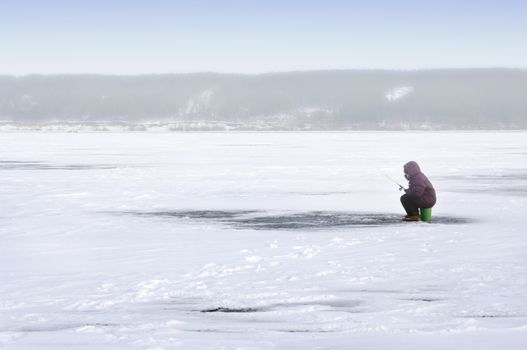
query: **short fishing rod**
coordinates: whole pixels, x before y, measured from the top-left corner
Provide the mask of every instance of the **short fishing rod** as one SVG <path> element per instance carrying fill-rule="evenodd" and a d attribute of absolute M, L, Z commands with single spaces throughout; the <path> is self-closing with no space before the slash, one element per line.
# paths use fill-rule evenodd
<path fill-rule="evenodd" d="M 399 191 L 407 190 L 404 187 L 395 180 L 390 177 L 386 174 L 383 175 L 390 180 L 392 182 L 399 186 Z"/>

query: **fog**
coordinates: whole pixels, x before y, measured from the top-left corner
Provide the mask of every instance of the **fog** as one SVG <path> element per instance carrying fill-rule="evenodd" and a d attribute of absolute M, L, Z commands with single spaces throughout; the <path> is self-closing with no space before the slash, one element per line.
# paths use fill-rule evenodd
<path fill-rule="evenodd" d="M 527 69 L 452 69 L 401 71 L 377 70 L 346 70 L 274 73 L 255 75 L 218 74 L 212 73 L 144 75 L 133 76 L 91 75 L 52 75 L 0 76 L 0 120 L 5 125 L 39 125 L 62 122 L 73 124 L 113 124 L 172 123 L 174 129 L 185 128 L 192 124 L 194 129 L 229 126 L 234 129 L 306 130 L 399 129 L 527 129 Z"/>

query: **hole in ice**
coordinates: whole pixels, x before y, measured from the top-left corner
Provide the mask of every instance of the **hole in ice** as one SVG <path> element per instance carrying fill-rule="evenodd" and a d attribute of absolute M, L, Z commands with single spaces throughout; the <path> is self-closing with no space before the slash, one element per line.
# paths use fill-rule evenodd
<path fill-rule="evenodd" d="M 401 225 L 455 224 L 463 224 L 472 223 L 471 219 L 458 217 L 434 216 L 430 223 L 403 223 L 401 214 L 369 213 L 343 212 L 316 211 L 308 212 L 283 212 L 275 214 L 263 211 L 245 210 L 236 211 L 208 210 L 187 210 L 181 211 L 137 212 L 124 212 L 132 215 L 145 216 L 217 221 L 219 223 L 225 224 L 237 229 L 274 230 L 319 229 L 345 227 L 371 227 Z"/>

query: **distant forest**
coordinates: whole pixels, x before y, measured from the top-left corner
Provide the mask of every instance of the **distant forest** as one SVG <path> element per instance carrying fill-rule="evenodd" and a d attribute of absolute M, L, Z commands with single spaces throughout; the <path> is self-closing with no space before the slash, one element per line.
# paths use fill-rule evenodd
<path fill-rule="evenodd" d="M 0 76 L 0 122 L 35 124 L 55 122 L 101 123 L 194 122 L 236 123 L 250 129 L 250 125 L 265 124 L 271 129 L 298 129 L 331 130 L 362 129 L 406 129 L 421 128 L 444 129 L 527 129 L 527 69 L 452 69 L 401 71 L 377 70 L 347 70 L 273 73 L 257 75 L 241 75 L 208 73 L 125 76 L 97 75 L 56 75 Z"/>

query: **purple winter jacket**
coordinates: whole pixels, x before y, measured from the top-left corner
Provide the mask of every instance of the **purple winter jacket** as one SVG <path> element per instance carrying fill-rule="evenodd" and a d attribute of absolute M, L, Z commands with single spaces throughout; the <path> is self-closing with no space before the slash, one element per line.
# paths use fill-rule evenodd
<path fill-rule="evenodd" d="M 415 200 L 417 204 L 420 208 L 429 208 L 433 207 L 436 203 L 436 192 L 428 178 L 422 173 L 418 164 L 414 161 L 410 161 L 404 165 L 404 171 L 408 176 L 409 184 L 409 188 L 405 191 L 407 195 Z"/>

